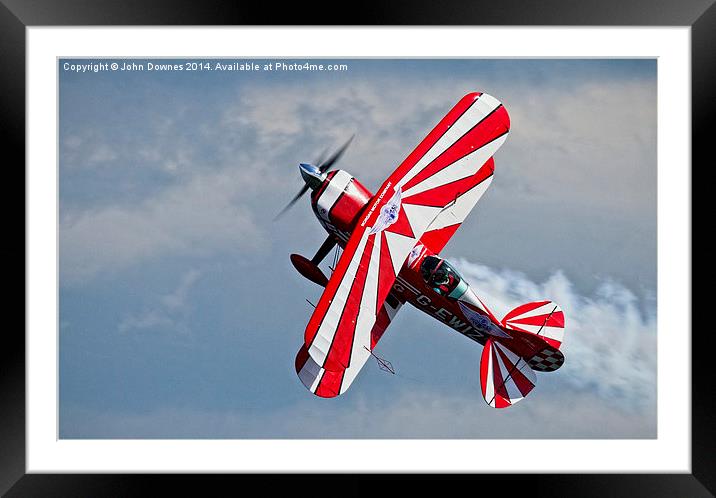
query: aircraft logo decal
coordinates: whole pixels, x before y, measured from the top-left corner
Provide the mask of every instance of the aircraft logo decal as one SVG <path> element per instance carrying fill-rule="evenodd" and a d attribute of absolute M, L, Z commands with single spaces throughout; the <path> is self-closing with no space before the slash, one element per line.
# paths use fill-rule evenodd
<path fill-rule="evenodd" d="M 382 207 L 375 224 L 373 226 L 367 235 L 371 235 L 382 231 L 395 223 L 398 219 L 400 212 L 402 189 L 399 187 L 389 201 Z"/>

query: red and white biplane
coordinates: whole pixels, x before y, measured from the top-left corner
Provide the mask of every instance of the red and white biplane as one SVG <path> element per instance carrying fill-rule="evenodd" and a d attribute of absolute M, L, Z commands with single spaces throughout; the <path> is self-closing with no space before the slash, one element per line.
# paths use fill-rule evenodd
<path fill-rule="evenodd" d="M 390 365 L 375 355 L 374 349 L 397 312 L 407 302 L 484 346 L 481 357 L 480 378 L 483 397 L 490 406 L 503 409 L 524 398 L 535 387 L 536 373 L 558 370 L 565 360 L 560 348 L 564 332 L 564 314 L 557 304 L 547 300 L 520 305 L 499 320 L 452 265 L 438 255 L 487 189 L 493 178 L 494 162 L 492 157 L 508 136 L 510 125 L 508 113 L 497 99 L 484 93 L 470 93 L 462 98 L 373 194 L 345 170 L 330 170 L 346 149 L 348 142 L 327 160 L 299 166 L 305 185 L 279 216 L 310 189 L 312 210 L 329 235 L 312 260 L 292 253 L 291 261 L 300 274 L 325 288 L 306 328 L 303 343 L 296 358 L 295 367 L 301 381 L 312 392 L 321 397 L 334 397 L 346 391 L 366 361 L 373 355 L 394 373 Z M 343 251 L 329 280 L 317 266 L 337 244 Z"/>

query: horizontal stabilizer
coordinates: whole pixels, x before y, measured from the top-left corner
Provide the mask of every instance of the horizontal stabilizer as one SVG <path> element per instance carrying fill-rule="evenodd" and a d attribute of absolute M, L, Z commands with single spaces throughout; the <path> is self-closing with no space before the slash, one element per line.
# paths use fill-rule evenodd
<path fill-rule="evenodd" d="M 564 335 L 565 319 L 562 309 L 557 304 L 547 300 L 528 303 L 517 307 L 505 315 L 502 321 L 503 326 L 508 329 L 533 334 L 543 338 L 547 343 L 555 348 L 559 348 L 563 340 Z"/>
<path fill-rule="evenodd" d="M 482 394 L 488 405 L 494 408 L 503 408 L 513 405 L 528 395 L 536 385 L 536 375 L 526 360 L 517 355 L 491 338 L 486 341 L 481 357 L 480 376 Z"/>

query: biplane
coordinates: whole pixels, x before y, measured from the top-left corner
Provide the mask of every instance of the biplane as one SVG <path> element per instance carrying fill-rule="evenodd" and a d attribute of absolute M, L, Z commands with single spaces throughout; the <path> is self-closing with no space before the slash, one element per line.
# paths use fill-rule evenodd
<path fill-rule="evenodd" d="M 329 399 L 345 392 L 371 355 L 394 373 L 392 366 L 374 353 L 377 344 L 405 302 L 428 314 L 483 346 L 479 368 L 482 395 L 490 407 L 499 408 L 509 407 L 529 394 L 536 384 L 536 372 L 555 372 L 565 362 L 560 348 L 564 333 L 564 314 L 558 305 L 546 299 L 518 306 L 499 320 L 453 265 L 438 255 L 491 184 L 495 168 L 493 156 L 506 139 L 510 128 L 510 117 L 501 102 L 486 93 L 469 93 L 459 101 L 373 194 L 347 171 L 332 168 L 345 151 L 350 140 L 327 159 L 299 165 L 305 184 L 277 218 L 309 190 L 313 212 L 329 235 L 311 259 L 292 253 L 290 259 L 300 275 L 325 288 L 310 318 L 294 365 L 301 382 L 315 395 Z M 318 266 L 337 245 L 343 250 L 329 279 Z"/>

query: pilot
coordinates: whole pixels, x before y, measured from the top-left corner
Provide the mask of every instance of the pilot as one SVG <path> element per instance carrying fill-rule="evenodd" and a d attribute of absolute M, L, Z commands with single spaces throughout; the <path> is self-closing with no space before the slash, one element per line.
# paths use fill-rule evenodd
<path fill-rule="evenodd" d="M 451 287 L 454 282 L 454 276 L 450 273 L 439 268 L 434 274 L 432 279 L 433 289 L 436 292 L 442 295 L 447 295 L 450 291 Z"/>

